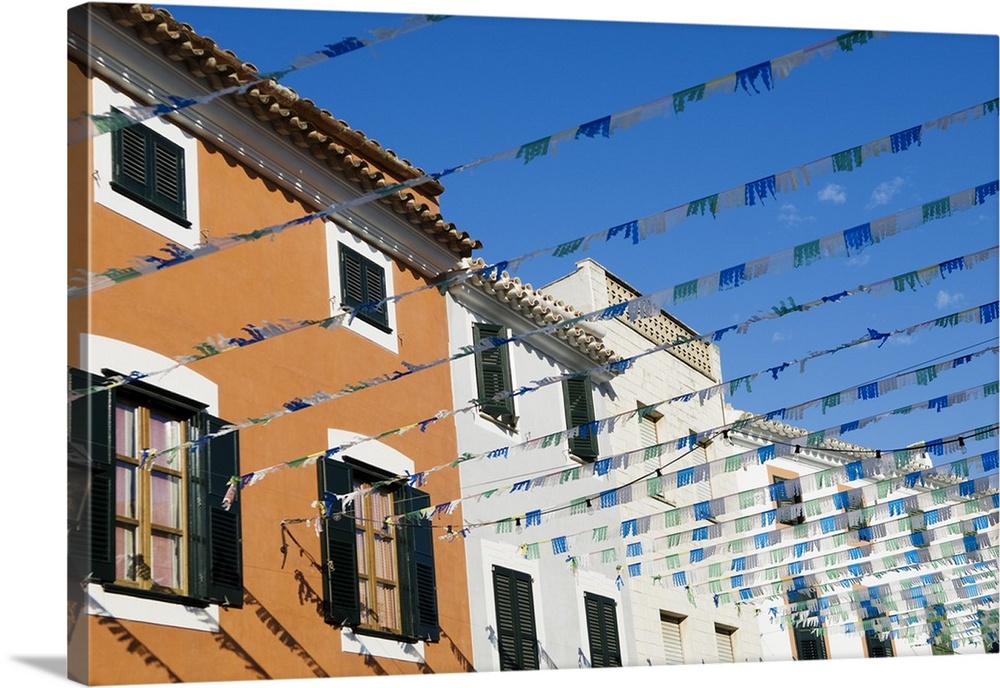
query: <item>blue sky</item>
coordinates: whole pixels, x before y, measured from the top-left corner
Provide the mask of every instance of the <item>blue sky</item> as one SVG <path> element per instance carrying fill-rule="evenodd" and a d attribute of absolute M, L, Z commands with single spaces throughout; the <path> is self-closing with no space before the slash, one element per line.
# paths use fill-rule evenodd
<path fill-rule="evenodd" d="M 484 242 L 480 255 L 490 263 L 608 228 L 807 163 L 994 98 L 997 84 L 997 36 L 895 32 L 853 50 L 815 58 L 761 93 L 719 93 L 607 137 L 566 142 L 542 159 L 498 161 L 443 178 L 442 215 Z M 439 171 L 505 150 L 811 46 L 849 30 L 893 27 L 844 21 L 825 30 L 460 16 L 287 75 L 282 82 L 427 171 Z M 997 179 L 997 120 L 996 115 L 924 134 L 920 146 L 866 161 L 860 169 L 815 177 L 811 184 L 754 205 L 721 211 L 717 217 L 692 218 L 637 245 L 619 240 L 592 243 L 588 255 L 643 292 L 658 290 Z M 993 246 L 998 238 L 996 197 L 983 205 L 897 236 L 862 253 L 759 279 L 734 290 L 672 307 L 670 312 L 702 333 L 737 323 L 791 298 L 801 303 Z M 861 337 L 870 327 L 883 333 L 997 299 L 996 261 L 908 293 L 862 296 L 754 326 L 746 335 L 728 334 L 720 341 L 725 379 L 746 375 Z M 733 397 L 733 405 L 759 414 L 995 344 L 996 323 L 892 337 L 883 347 L 868 345 L 811 361 L 803 374 L 790 368 L 775 381 L 762 377 Z M 302 55 L 349 36 L 369 37 L 373 28 L 401 26 L 401 15 L 168 6 L 173 15 L 264 71 L 276 70 Z M 886 449 L 939 437 L 997 420 L 996 402 L 992 398 L 937 413 L 926 411 L 884 421 L 843 439 Z M 992 354 L 941 376 L 929 386 L 912 386 L 876 400 L 808 414 L 798 424 L 816 430 L 970 387 L 996 377 L 997 359 Z M 577 255 L 531 260 L 516 270 L 521 279 L 538 287 L 572 270 Z"/>

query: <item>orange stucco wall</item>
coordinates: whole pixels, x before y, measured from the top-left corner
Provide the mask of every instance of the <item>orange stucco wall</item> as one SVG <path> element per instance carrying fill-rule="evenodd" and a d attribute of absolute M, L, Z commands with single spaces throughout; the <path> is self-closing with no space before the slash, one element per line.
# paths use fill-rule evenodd
<path fill-rule="evenodd" d="M 472 658 L 463 544 L 435 539 L 441 641 L 426 644 L 426 665 L 341 652 L 339 630 L 324 623 L 318 601 L 322 595 L 319 538 L 306 524 L 288 525 L 288 557 L 282 556 L 282 519 L 311 517 L 317 492 L 316 467 L 280 470 L 242 492 L 244 585 L 247 593 L 243 609 L 222 609 L 220 634 L 93 616 L 89 617 L 89 683 L 104 684 L 360 675 L 470 671 Z M 321 222 L 314 223 L 104 289 L 70 303 L 68 365 L 80 366 L 79 333 L 86 332 L 122 340 L 171 357 L 196 353 L 193 346 L 219 333 L 234 337 L 246 323 L 326 317 L 330 314 L 325 232 Z M 445 300 L 435 289 L 405 299 L 396 305 L 398 355 L 346 329 L 331 331 L 312 327 L 190 364 L 190 368 L 219 385 L 219 415 L 231 422 L 280 410 L 285 401 L 321 390 L 336 391 L 348 384 L 401 368 L 401 361 L 423 362 L 448 356 Z M 240 431 L 242 474 L 326 449 L 328 427 L 367 436 L 412 423 L 451 407 L 449 368 L 441 366 Z M 200 226 L 218 235 L 248 231 L 295 218 L 313 210 L 221 152 L 199 142 Z M 135 256 L 156 253 L 166 239 L 89 200 L 89 142 L 70 148 L 70 271 L 83 266 L 94 272 L 126 264 Z M 430 425 L 425 432 L 411 432 L 382 440 L 413 460 L 418 470 L 445 463 L 457 456 L 454 426 L 450 419 Z M 424 487 L 435 503 L 459 497 L 458 472 L 437 471 Z M 70 63 L 70 113 L 86 112 L 87 78 Z M 393 263 L 395 290 L 401 293 L 425 284 L 425 279 L 399 263 Z M 437 524 L 461 524 L 461 509 Z M 89 246 L 90 266 L 83 261 Z"/>

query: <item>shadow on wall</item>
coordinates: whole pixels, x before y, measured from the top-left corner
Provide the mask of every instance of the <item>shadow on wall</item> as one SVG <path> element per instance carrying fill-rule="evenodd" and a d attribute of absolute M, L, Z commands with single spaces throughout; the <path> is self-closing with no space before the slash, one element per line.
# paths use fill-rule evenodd
<path fill-rule="evenodd" d="M 475 668 L 465 655 L 456 645 L 454 642 L 443 629 L 440 629 L 440 634 L 442 638 L 447 640 L 452 654 L 459 663 L 463 672 L 474 672 Z"/>
<path fill-rule="evenodd" d="M 268 631 L 283 645 L 301 659 L 316 677 L 325 678 L 330 676 L 308 652 L 258 600 L 248 590 L 244 589 L 244 605 L 256 607 L 255 614 Z M 300 602 L 302 598 L 301 592 L 304 578 L 300 582 Z M 322 615 L 322 600 L 320 600 L 319 611 Z M 310 594 L 316 594 L 309 588 Z"/>

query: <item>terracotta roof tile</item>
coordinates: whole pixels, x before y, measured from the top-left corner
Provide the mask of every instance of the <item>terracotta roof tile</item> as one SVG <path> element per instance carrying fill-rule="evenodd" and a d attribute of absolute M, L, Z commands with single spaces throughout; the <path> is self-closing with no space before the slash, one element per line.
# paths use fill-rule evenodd
<path fill-rule="evenodd" d="M 318 108 L 311 100 L 301 98 L 291 89 L 272 81 L 263 81 L 242 93 L 227 96 L 258 120 L 269 124 L 274 130 L 353 183 L 364 193 L 419 177 L 426 172 L 332 115 L 329 111 Z M 243 62 L 231 51 L 221 49 L 211 38 L 198 35 L 190 25 L 176 21 L 167 10 L 140 4 L 131 5 L 96 3 L 92 7 L 103 9 L 120 27 L 133 30 L 139 39 L 148 45 L 159 47 L 167 58 L 182 65 L 191 75 L 204 81 L 212 91 L 259 80 L 259 70 L 251 63 Z M 423 199 L 435 199 L 445 190 L 439 181 L 430 180 L 415 187 L 387 195 L 379 200 L 457 255 L 466 257 L 483 244 L 447 221 Z"/>
<path fill-rule="evenodd" d="M 551 295 L 532 288 L 531 284 L 523 284 L 518 277 L 512 277 L 505 271 L 493 278 L 476 274 L 469 278 L 465 283 L 487 295 L 538 326 L 542 327 L 580 316 L 582 312 Z M 586 355 L 599 366 L 621 359 L 614 351 L 606 347 L 603 342 L 585 322 L 555 330 L 553 334 L 568 345 Z M 480 270 L 486 267 L 485 260 L 478 258 L 463 260 L 458 267 L 463 270 Z"/>

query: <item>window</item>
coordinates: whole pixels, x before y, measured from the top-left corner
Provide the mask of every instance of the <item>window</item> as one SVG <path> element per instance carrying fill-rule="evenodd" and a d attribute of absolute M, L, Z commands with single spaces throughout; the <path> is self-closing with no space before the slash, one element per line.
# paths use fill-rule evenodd
<path fill-rule="evenodd" d="M 772 479 L 771 495 L 778 511 L 777 521 L 782 524 L 794 526 L 804 522 L 801 491 L 798 480 L 775 476 Z"/>
<path fill-rule="evenodd" d="M 593 461 L 599 456 L 598 442 L 593 421 L 595 420 L 591 386 L 589 378 L 585 377 L 566 379 L 563 386 L 567 426 L 568 429 L 579 427 L 578 436 L 569 438 L 569 448 L 571 453 L 578 458 L 585 461 Z"/>
<path fill-rule="evenodd" d="M 881 637 L 879 632 L 875 630 L 865 630 L 865 642 L 868 658 L 893 657 L 893 649 L 891 637 L 887 634 Z M 866 619 L 870 619 L 876 621 L 885 621 L 885 616 L 866 616 Z"/>
<path fill-rule="evenodd" d="M 239 500 L 226 509 L 222 506 L 232 478 L 239 475 L 238 433 L 230 432 L 185 450 L 178 446 L 219 430 L 227 423 L 206 413 L 203 404 L 135 380 L 126 385 L 76 398 L 70 405 L 70 504 L 69 548 L 71 569 L 111 591 L 198 606 L 216 603 L 242 607 L 241 533 Z M 71 369 L 70 389 L 85 389 L 101 384 L 106 378 Z"/>
<path fill-rule="evenodd" d="M 595 668 L 608 667 L 622 667 L 616 615 L 616 605 L 615 600 L 585 592 L 585 609 L 591 661 L 591 666 Z"/>
<path fill-rule="evenodd" d="M 655 446 L 659 444 L 658 433 L 658 422 L 663 416 L 663 414 L 653 410 L 648 406 L 639 405 L 639 411 L 638 416 L 639 420 L 640 440 L 642 447 L 646 448 Z"/>
<path fill-rule="evenodd" d="M 813 631 L 813 627 L 793 625 L 792 630 L 797 660 L 804 660 L 827 659 L 826 643 L 823 637 Z M 819 618 L 819 610 L 815 608 L 809 609 L 806 605 L 811 601 L 816 600 L 816 593 L 810 589 L 791 590 L 787 593 L 790 604 L 802 603 L 802 611 L 808 609 L 808 618 Z"/>
<path fill-rule="evenodd" d="M 389 515 L 410 513 L 431 505 L 429 495 L 406 484 L 373 490 L 351 503 L 344 511 L 346 518 L 327 518 L 321 538 L 325 621 L 333 625 L 350 627 L 356 631 L 408 639 L 439 640 L 439 635 L 432 532 L 429 522 L 386 525 L 386 519 Z M 332 495 L 349 493 L 385 477 L 345 462 L 324 458 L 319 464 L 319 498 L 332 502 L 334 515 L 341 508 Z"/>
<path fill-rule="evenodd" d="M 142 124 L 135 124 L 112 132 L 112 189 L 184 227 L 192 226 L 186 217 L 185 186 L 185 161 L 183 148 Z"/>
<path fill-rule="evenodd" d="M 717 624 L 715 624 L 715 633 L 719 662 L 731 663 L 735 662 L 733 639 L 735 633 L 735 629 Z"/>
<path fill-rule="evenodd" d="M 946 608 L 942 605 L 933 605 L 926 608 L 926 620 L 930 633 L 932 655 L 954 655 L 954 649 Z"/>
<path fill-rule="evenodd" d="M 339 245 L 339 252 L 341 289 L 341 300 L 343 305 L 355 309 L 353 316 L 386 332 L 390 332 L 387 307 L 383 302 L 386 297 L 385 269 L 347 246 Z"/>
<path fill-rule="evenodd" d="M 492 569 L 496 611 L 498 647 L 501 671 L 539 669 L 539 659 L 532 593 L 532 579 L 528 574 L 500 567 L 495 565 Z"/>
<path fill-rule="evenodd" d="M 512 382 L 506 341 L 498 346 L 475 353 L 478 398 L 481 412 L 512 428 L 516 426 L 516 418 L 514 412 L 513 398 L 509 396 L 499 400 L 492 399 L 500 392 L 511 391 Z M 478 345 L 484 339 L 501 340 L 506 339 L 506 329 L 498 325 L 479 323 L 473 325 L 473 344 Z"/>
<path fill-rule="evenodd" d="M 664 653 L 665 663 L 669 665 L 679 665 L 684 664 L 684 656 L 682 642 L 681 627 L 684 617 L 677 616 L 661 611 L 660 615 L 661 619 L 661 632 L 664 649 Z"/>

